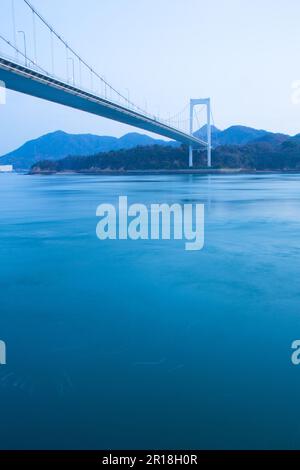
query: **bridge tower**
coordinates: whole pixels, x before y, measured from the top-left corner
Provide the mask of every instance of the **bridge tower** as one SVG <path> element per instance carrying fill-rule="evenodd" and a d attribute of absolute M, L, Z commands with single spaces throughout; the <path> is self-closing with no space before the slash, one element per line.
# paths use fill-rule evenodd
<path fill-rule="evenodd" d="M 206 122 L 207 128 L 207 166 L 211 168 L 211 107 L 210 98 L 203 99 L 190 99 L 190 134 L 193 134 L 193 115 L 194 107 L 198 105 L 205 105 L 207 112 L 207 124 Z M 193 167 L 193 147 L 191 144 L 189 147 L 189 167 Z"/>

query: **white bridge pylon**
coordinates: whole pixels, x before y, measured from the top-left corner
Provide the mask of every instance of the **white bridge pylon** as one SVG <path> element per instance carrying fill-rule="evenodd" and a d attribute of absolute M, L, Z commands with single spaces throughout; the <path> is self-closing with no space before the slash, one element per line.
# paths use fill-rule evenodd
<path fill-rule="evenodd" d="M 194 107 L 198 105 L 205 105 L 207 113 L 207 123 L 206 121 L 207 129 L 207 166 L 211 168 L 211 107 L 210 98 L 206 98 L 202 99 L 190 99 L 190 134 L 193 135 L 193 125 L 194 111 Z M 189 167 L 193 167 L 193 146 L 189 144 Z"/>

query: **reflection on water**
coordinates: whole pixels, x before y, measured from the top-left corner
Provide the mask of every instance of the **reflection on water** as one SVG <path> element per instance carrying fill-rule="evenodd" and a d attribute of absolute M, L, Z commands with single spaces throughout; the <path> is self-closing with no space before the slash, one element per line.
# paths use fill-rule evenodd
<path fill-rule="evenodd" d="M 201 176 L 197 175 L 93 176 L 50 176 L 0 175 L 0 338 L 7 343 L 7 366 L 0 366 L 0 388 L 1 410 L 0 448 L 300 448 L 300 410 L 298 403 L 300 388 L 300 368 L 291 364 L 291 342 L 300 338 L 300 175 L 249 175 Z M 130 203 L 204 203 L 206 208 L 205 248 L 198 252 L 184 251 L 181 241 L 99 241 L 96 237 L 96 207 L 103 202 L 116 203 L 119 195 L 127 195 Z"/>

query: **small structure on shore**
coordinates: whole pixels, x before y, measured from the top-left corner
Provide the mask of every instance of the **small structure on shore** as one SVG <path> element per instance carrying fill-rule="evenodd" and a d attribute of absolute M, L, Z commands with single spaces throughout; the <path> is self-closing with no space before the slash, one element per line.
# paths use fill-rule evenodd
<path fill-rule="evenodd" d="M 2 172 L 6 173 L 8 172 L 12 172 L 13 170 L 13 165 L 0 165 L 0 173 Z"/>

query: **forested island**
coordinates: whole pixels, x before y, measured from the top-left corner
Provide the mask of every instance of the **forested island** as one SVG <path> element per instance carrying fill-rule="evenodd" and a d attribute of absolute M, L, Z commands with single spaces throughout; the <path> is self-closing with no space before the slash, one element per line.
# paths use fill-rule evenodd
<path fill-rule="evenodd" d="M 129 149 L 121 149 L 116 151 L 102 152 L 87 156 L 71 156 L 57 160 L 43 160 L 36 163 L 31 167 L 30 174 L 50 173 L 73 172 L 82 173 L 115 172 L 146 171 L 159 170 L 163 171 L 188 170 L 188 150 L 186 146 L 179 146 L 154 145 L 150 146 L 139 146 Z M 269 171 L 295 171 L 300 170 L 300 139 L 293 137 L 281 143 L 258 142 L 241 145 L 220 145 L 212 150 L 213 169 L 217 170 L 226 169 L 230 170 Z M 206 150 L 202 149 L 194 153 L 194 170 L 206 169 Z"/>

